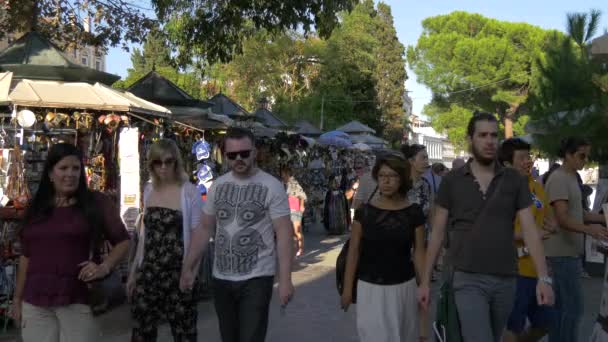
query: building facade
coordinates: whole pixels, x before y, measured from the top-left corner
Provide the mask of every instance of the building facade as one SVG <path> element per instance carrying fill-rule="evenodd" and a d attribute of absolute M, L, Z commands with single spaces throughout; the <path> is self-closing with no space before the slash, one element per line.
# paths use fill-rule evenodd
<path fill-rule="evenodd" d="M 65 55 L 71 62 L 104 72 L 106 71 L 106 57 L 105 53 L 100 52 L 100 50 L 92 46 L 80 46 L 76 48 L 70 48 L 63 52 Z M 0 40 L 0 52 L 6 48 L 21 36 L 21 34 L 11 34 Z M 85 25 L 85 30 L 90 30 L 91 25 L 88 21 Z"/>
<path fill-rule="evenodd" d="M 454 147 L 449 141 L 446 135 L 438 133 L 431 127 L 429 122 L 416 115 L 412 114 L 410 117 L 410 121 L 411 129 L 408 138 L 410 144 L 420 144 L 425 146 L 428 154 L 430 163 L 443 163 L 446 167 L 451 168 L 453 160 L 457 157 Z"/>

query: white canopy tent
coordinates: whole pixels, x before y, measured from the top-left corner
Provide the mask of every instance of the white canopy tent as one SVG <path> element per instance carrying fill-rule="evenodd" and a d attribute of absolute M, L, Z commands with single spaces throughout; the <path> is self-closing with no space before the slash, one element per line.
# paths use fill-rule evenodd
<path fill-rule="evenodd" d="M 41 81 L 24 79 L 19 81 L 9 93 L 7 102 L 20 106 L 44 107 L 49 108 L 76 108 L 138 113 L 166 117 L 170 116 L 171 112 L 166 108 L 142 99 L 128 92 L 123 92 L 99 83 L 92 85 L 87 83 L 75 82 Z"/>
<path fill-rule="evenodd" d="M 3 72 L 5 73 L 0 73 L 0 105 L 7 104 L 10 102 L 8 97 L 12 78 L 12 72 Z"/>

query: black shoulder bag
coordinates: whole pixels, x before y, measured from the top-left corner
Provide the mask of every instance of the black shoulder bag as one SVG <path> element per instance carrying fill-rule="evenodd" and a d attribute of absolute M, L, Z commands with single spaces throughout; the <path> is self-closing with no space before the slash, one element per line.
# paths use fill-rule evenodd
<path fill-rule="evenodd" d="M 350 242 L 350 237 L 345 243 L 342 248 L 337 258 L 336 263 L 336 284 L 339 295 L 342 295 L 344 288 L 344 279 L 346 268 L 347 259 Z M 352 294 L 352 303 L 356 303 L 357 297 L 357 286 L 356 281 L 358 278 L 358 269 L 355 273 L 355 282 L 353 283 Z M 377 192 L 378 188 L 376 187 L 372 194 L 369 198 L 367 202 L 363 206 L 363 215 L 365 219 L 367 216 L 367 206 L 369 202 Z"/>

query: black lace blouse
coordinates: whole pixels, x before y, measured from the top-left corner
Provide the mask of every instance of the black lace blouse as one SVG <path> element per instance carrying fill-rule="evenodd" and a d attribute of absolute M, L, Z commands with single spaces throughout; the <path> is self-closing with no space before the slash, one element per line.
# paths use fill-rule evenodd
<path fill-rule="evenodd" d="M 355 220 L 361 224 L 363 233 L 361 244 L 361 252 L 358 267 L 359 279 L 366 282 L 382 285 L 394 285 L 408 281 L 415 277 L 415 271 L 411 253 L 415 240 L 415 229 L 424 225 L 425 220 L 421 205 L 413 204 L 406 208 L 397 210 L 382 209 L 366 204 L 355 212 Z"/>

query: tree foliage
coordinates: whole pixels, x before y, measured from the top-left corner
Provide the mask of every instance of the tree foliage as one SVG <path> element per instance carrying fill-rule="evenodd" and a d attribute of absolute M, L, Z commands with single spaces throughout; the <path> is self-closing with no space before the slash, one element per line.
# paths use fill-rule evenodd
<path fill-rule="evenodd" d="M 311 94 L 313 80 L 319 76 L 320 62 L 320 54 L 324 47 L 324 41 L 314 37 L 305 37 L 295 32 L 273 34 L 264 30 L 262 30 L 255 35 L 245 40 L 243 44 L 243 53 L 235 56 L 233 60 L 223 68 L 223 75 L 229 82 L 222 82 L 224 89 L 238 102 L 246 108 L 253 110 L 261 97 L 266 97 L 276 104 L 275 110 L 279 110 L 284 105 L 298 102 Z"/>
<path fill-rule="evenodd" d="M 378 32 L 377 33 L 379 47 L 376 51 L 376 67 L 375 74 L 378 110 L 380 110 L 384 135 L 390 141 L 400 141 L 403 135 L 405 119 L 404 116 L 404 87 L 407 77 L 405 69 L 405 48 L 399 41 L 397 35 L 390 6 L 383 3 L 379 3 L 377 9 Z"/>
<path fill-rule="evenodd" d="M 594 22 L 599 21 L 599 11 L 591 11 L 589 15 L 582 13 L 572 13 L 567 16 L 568 36 L 556 34 L 552 36 L 545 54 L 537 60 L 538 76 L 529 102 L 531 122 L 528 128 L 533 134 L 535 142 L 548 154 L 555 157 L 561 140 L 566 137 L 583 135 L 591 140 L 594 146 L 592 158 L 604 162 L 608 160 L 608 141 L 605 137 L 605 128 L 608 124 L 606 112 L 608 108 L 608 71 L 604 65 L 603 57 L 588 56 L 588 45 L 596 30 Z"/>
<path fill-rule="evenodd" d="M 177 50 L 179 65 L 188 64 L 194 56 L 211 63 L 218 61 L 228 62 L 235 53 L 241 52 L 243 39 L 251 36 L 263 29 L 275 33 L 283 31 L 301 29 L 305 32 L 312 32 L 313 26 L 321 37 L 328 37 L 338 24 L 337 14 L 342 11 L 348 11 L 356 4 L 357 0 L 277 0 L 255 1 L 227 0 L 223 1 L 207 0 L 194 1 L 188 0 L 151 0 L 160 21 L 165 22 L 171 44 Z"/>
<path fill-rule="evenodd" d="M 367 0 L 357 5 L 351 12 L 342 14 L 340 27 L 335 28 L 328 40 L 312 35 L 307 36 L 293 31 L 285 33 L 275 33 L 263 30 L 244 40 L 242 54 L 236 55 L 231 62 L 222 65 L 221 72 L 211 76 L 209 82 L 220 84 L 223 91 L 250 110 L 254 110 L 260 97 L 271 99 L 273 112 L 289 122 L 305 119 L 317 125 L 321 123 L 321 111 L 323 111 L 323 129 L 331 129 L 355 119 L 366 123 L 390 140 L 400 140 L 403 128 L 403 97 L 406 77 L 403 46 L 397 39 L 389 7 L 381 3 L 375 8 L 373 1 Z"/>
<path fill-rule="evenodd" d="M 203 66 L 219 61 L 226 62 L 241 50 L 243 40 L 262 29 L 276 33 L 291 30 L 315 31 L 322 37 L 327 37 L 338 24 L 338 13 L 350 10 L 358 0 L 268 0 L 264 1 L 218 0 L 150 0 L 153 9 L 147 9 L 137 5 L 135 0 L 5 0 L 0 3 L 0 39 L 7 33 L 20 33 L 35 30 L 64 47 L 84 44 L 104 48 L 121 45 L 125 49 L 132 43 L 142 43 L 149 31 L 159 24 L 167 34 L 173 56 L 183 68 L 192 64 L 193 60 Z M 85 28 L 88 17 L 94 25 L 89 33 Z"/>
<path fill-rule="evenodd" d="M 181 88 L 187 93 L 197 99 L 205 98 L 207 94 L 203 85 L 203 81 L 201 73 L 191 68 L 180 71 L 173 63 L 170 56 L 170 50 L 164 37 L 160 32 L 153 30 L 148 36 L 143 46 L 142 50 L 135 48 L 131 54 L 132 68 L 128 68 L 128 74 L 125 80 L 121 80 L 115 83 L 112 87 L 123 89 L 127 89 L 132 85 L 151 71 L 154 70 Z"/>
<path fill-rule="evenodd" d="M 147 16 L 139 7 L 126 0 L 4 0 L 0 9 L 0 40 L 7 34 L 16 34 L 34 30 L 49 38 L 62 48 L 78 46 L 84 44 L 98 47 L 102 49 L 112 46 L 120 45 L 125 48 L 131 43 L 142 43 L 147 32 L 154 26 L 155 21 Z M 92 26 L 87 29 L 89 19 Z"/>
<path fill-rule="evenodd" d="M 516 121 L 524 115 L 524 104 L 529 96 L 535 72 L 533 66 L 537 58 L 542 54 L 549 32 L 526 23 L 510 23 L 464 12 L 454 12 L 447 15 L 442 15 L 428 18 L 423 21 L 423 32 L 416 45 L 408 48 L 408 60 L 419 81 L 431 89 L 433 96 L 432 102 L 425 110 L 425 114 L 429 115 L 434 128 L 440 131 L 446 131 L 456 146 L 464 146 L 462 131 L 467 122 L 464 112 L 478 110 L 497 113 L 504 122 L 505 135 L 509 136 L 523 132 L 514 130 L 522 127 Z M 445 115 L 452 119 L 441 119 Z"/>

